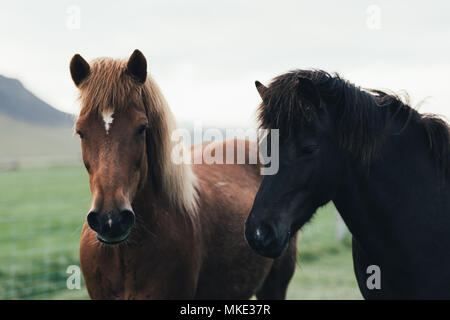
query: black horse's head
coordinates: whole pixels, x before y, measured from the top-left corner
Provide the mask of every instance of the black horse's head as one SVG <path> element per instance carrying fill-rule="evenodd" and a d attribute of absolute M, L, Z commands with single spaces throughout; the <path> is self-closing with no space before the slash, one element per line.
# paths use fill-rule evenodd
<path fill-rule="evenodd" d="M 274 258 L 278 257 L 286 246 L 291 235 L 295 234 L 311 217 L 317 208 L 330 201 L 338 187 L 341 174 L 345 163 L 338 151 L 335 134 L 333 116 L 333 106 L 326 105 L 314 81 L 305 77 L 298 73 L 292 72 L 274 79 L 268 88 L 256 81 L 257 88 L 263 100 L 259 110 L 259 119 L 263 128 L 279 128 L 280 141 L 279 146 L 279 170 L 277 174 L 264 176 L 246 224 L 245 236 L 249 244 L 255 251 L 264 256 Z M 271 152 L 276 152 L 274 145 Z"/>

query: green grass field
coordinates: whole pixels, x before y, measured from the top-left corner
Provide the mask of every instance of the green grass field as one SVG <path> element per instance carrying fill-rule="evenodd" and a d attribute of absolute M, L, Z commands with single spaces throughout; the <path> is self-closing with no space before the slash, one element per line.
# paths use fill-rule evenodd
<path fill-rule="evenodd" d="M 69 265 L 79 265 L 78 254 L 78 246 L 82 223 L 90 202 L 90 194 L 86 175 L 84 169 L 79 167 L 62 167 L 42 169 L 26 169 L 8 172 L 0 172 L 0 299 L 88 299 L 84 284 L 81 290 L 69 290 L 66 286 L 67 275 L 66 270 Z M 349 236 L 339 243 L 336 239 L 336 214 L 333 205 L 328 205 L 317 213 L 313 221 L 306 226 L 302 232 L 299 244 L 299 260 L 296 272 L 288 293 L 288 299 L 361 299 L 353 273 L 350 240 Z"/>

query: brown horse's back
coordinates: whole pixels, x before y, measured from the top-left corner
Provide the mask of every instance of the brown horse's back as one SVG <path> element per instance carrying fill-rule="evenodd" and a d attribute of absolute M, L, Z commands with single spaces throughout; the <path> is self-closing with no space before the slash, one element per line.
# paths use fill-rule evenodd
<path fill-rule="evenodd" d="M 277 267 L 277 260 L 282 261 L 285 266 L 282 274 L 274 274 L 278 279 L 277 283 L 283 283 L 280 289 L 273 288 L 273 298 L 284 297 L 287 285 L 295 269 L 296 249 L 296 243 L 294 238 L 290 247 L 283 256 L 276 260 L 265 258 L 254 253 L 247 245 L 244 234 L 245 222 L 262 179 L 259 164 L 249 164 L 250 154 L 256 155 L 257 147 L 255 143 L 240 140 L 239 144 L 245 147 L 246 164 L 202 164 L 194 165 L 193 169 L 198 179 L 200 204 L 199 211 L 199 220 L 202 231 L 202 239 L 204 250 L 202 265 L 199 276 L 196 298 L 223 298 L 246 299 L 264 290 L 265 282 Z M 226 156 L 226 144 L 238 142 L 235 140 L 224 142 L 216 142 L 208 146 L 214 148 L 223 148 L 224 163 Z M 236 158 L 238 143 L 235 143 L 234 154 Z M 201 155 L 196 154 L 197 161 Z"/>

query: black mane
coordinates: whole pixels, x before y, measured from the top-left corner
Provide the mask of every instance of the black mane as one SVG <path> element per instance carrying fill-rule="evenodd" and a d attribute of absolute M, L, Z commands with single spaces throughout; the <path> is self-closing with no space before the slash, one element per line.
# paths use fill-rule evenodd
<path fill-rule="evenodd" d="M 397 95 L 383 91 L 370 89 L 363 89 L 342 78 L 337 74 L 330 74 L 321 70 L 295 70 L 274 78 L 270 84 L 264 92 L 264 98 L 258 110 L 258 118 L 261 128 L 272 129 L 279 129 L 281 141 L 286 140 L 295 135 L 306 126 L 311 125 L 312 121 L 318 117 L 318 108 L 306 100 L 302 98 L 297 85 L 300 78 L 306 78 L 312 81 L 320 93 L 321 99 L 330 105 L 336 106 L 338 143 L 342 149 L 348 151 L 351 155 L 365 163 L 369 163 L 373 159 L 386 137 L 386 129 L 389 123 L 394 117 L 401 116 L 405 119 L 404 128 L 412 120 L 422 125 L 427 134 L 431 151 L 439 167 L 443 171 L 444 177 L 450 174 L 450 126 L 441 118 L 432 114 L 421 114 L 411 107 Z M 381 112 L 380 107 L 389 111 Z"/>

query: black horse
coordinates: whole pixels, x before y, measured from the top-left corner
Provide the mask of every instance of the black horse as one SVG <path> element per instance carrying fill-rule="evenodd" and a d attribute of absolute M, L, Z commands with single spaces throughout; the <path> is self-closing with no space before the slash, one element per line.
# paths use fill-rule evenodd
<path fill-rule="evenodd" d="M 282 253 L 290 237 L 310 219 L 317 208 L 332 200 L 353 236 L 353 251 L 354 269 L 361 292 L 365 298 L 450 298 L 450 132 L 448 124 L 437 116 L 419 113 L 395 95 L 377 90 L 362 89 L 335 75 L 320 71 L 298 70 L 276 77 L 268 87 L 256 82 L 257 88 L 263 100 L 259 108 L 260 127 L 269 129 L 278 128 L 280 137 L 279 151 L 280 159 L 279 170 L 276 175 L 264 177 L 246 224 L 246 238 L 251 247 L 261 255 L 274 258 Z"/>

